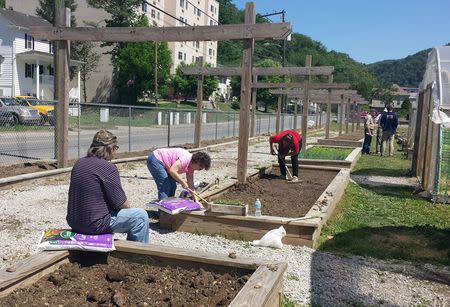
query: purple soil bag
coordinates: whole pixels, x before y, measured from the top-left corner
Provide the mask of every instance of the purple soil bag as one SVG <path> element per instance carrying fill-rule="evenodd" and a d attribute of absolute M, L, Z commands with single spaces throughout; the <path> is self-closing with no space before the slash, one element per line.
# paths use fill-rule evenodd
<path fill-rule="evenodd" d="M 89 235 L 82 234 L 74 232 L 69 229 L 50 229 L 44 231 L 39 243 L 38 247 L 43 250 L 79 250 L 90 251 L 107 252 L 115 250 L 113 238 L 113 234 Z"/>
<path fill-rule="evenodd" d="M 199 210 L 204 208 L 198 203 L 192 200 L 184 198 L 167 198 L 160 201 L 148 203 L 147 205 L 173 215 L 182 212 L 186 212 Z"/>

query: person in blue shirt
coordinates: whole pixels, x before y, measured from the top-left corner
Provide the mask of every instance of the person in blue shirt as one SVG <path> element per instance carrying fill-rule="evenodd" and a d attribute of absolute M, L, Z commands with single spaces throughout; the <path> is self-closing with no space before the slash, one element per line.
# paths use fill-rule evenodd
<path fill-rule="evenodd" d="M 398 124 L 398 119 L 397 115 L 393 110 L 391 105 L 386 106 L 387 112 L 383 113 L 380 119 L 380 125 L 382 128 L 382 135 L 381 152 L 381 156 L 385 156 L 386 146 L 389 142 L 389 156 L 393 157 L 394 153 L 394 137 L 397 130 Z"/>

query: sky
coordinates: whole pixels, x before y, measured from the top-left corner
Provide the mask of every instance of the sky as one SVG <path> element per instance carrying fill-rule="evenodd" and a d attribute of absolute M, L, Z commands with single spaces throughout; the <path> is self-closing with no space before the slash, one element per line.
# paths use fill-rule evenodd
<path fill-rule="evenodd" d="M 277 0 L 255 0 L 257 13 L 264 14 L 286 10 L 286 21 L 291 22 L 294 32 L 301 33 L 321 42 L 328 49 L 349 54 L 353 59 L 367 64 L 383 60 L 404 58 L 421 50 L 450 43 L 450 0 Z M 233 0 L 237 7 L 241 9 L 245 7 L 245 0 Z M 275 22 L 281 22 L 280 16 L 274 16 L 270 19 Z"/>

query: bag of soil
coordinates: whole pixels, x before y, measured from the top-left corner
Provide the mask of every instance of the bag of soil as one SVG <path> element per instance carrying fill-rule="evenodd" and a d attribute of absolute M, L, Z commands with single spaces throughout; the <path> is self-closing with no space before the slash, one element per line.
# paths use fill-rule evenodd
<path fill-rule="evenodd" d="M 280 226 L 279 228 L 271 230 L 264 235 L 260 240 L 254 240 L 251 245 L 257 246 L 270 247 L 277 248 L 281 249 L 283 246 L 282 242 L 282 238 L 286 235 L 286 232 L 283 226 Z"/>
<path fill-rule="evenodd" d="M 173 215 L 177 214 L 181 212 L 188 212 L 202 209 L 202 205 L 190 199 L 182 198 L 167 198 L 160 201 L 148 203 L 147 205 L 154 208 L 161 210 L 169 214 Z"/>
<path fill-rule="evenodd" d="M 38 248 L 45 250 L 81 250 L 86 251 L 109 252 L 115 250 L 113 234 L 87 235 L 74 232 L 69 229 L 50 229 L 44 231 L 38 244 Z"/>

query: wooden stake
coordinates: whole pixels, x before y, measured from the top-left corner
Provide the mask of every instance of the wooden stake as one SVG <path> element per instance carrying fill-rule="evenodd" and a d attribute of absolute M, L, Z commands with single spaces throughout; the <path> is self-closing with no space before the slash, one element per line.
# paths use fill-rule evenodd
<path fill-rule="evenodd" d="M 248 149 L 249 127 L 249 108 L 251 100 L 252 66 L 254 43 L 254 39 L 245 39 L 244 43 L 242 67 L 241 88 L 240 111 L 238 153 L 237 176 L 239 183 L 245 183 L 247 178 L 247 165 Z M 256 20 L 255 2 L 250 2 L 246 3 L 245 16 L 245 24 L 255 24 Z"/>
<path fill-rule="evenodd" d="M 250 136 L 253 137 L 255 136 L 255 129 L 256 125 L 255 124 L 256 120 L 256 116 L 257 100 L 256 101 L 257 93 L 257 88 L 252 88 L 252 100 L 251 119 L 251 125 Z M 257 82 L 258 76 L 255 75 L 254 78 L 253 82 Z"/>
<path fill-rule="evenodd" d="M 325 138 L 328 139 L 330 135 L 330 131 L 331 113 L 331 100 L 332 90 L 330 89 L 328 89 L 327 106 L 327 115 L 325 131 Z M 333 75 L 329 75 L 329 78 L 328 83 L 331 84 L 333 83 Z"/>
<path fill-rule="evenodd" d="M 339 136 L 341 136 L 343 131 L 343 119 L 345 107 L 344 100 L 344 95 L 341 95 L 340 111 L 339 126 Z"/>
<path fill-rule="evenodd" d="M 55 107 L 56 111 L 56 116 L 55 137 L 56 142 L 55 153 L 58 168 L 65 168 L 68 164 L 68 121 L 69 99 L 69 64 L 70 54 L 69 50 L 70 46 L 70 42 L 61 40 L 61 41 L 56 42 L 55 63 L 55 71 L 56 75 L 54 87 L 55 87 L 55 98 L 58 102 Z M 55 10 L 56 14 L 55 19 L 55 26 L 59 27 L 63 26 L 70 27 L 70 18 L 71 16 L 70 9 L 65 7 L 65 3 L 64 0 L 56 0 L 55 5 Z"/>
<path fill-rule="evenodd" d="M 201 145 L 201 134 L 202 118 L 203 96 L 203 90 L 204 76 L 205 75 L 202 74 L 198 75 L 197 88 L 197 108 L 195 122 L 194 143 L 195 148 L 199 148 Z M 198 65 L 201 69 L 203 66 L 203 57 L 199 57 L 198 64 Z"/>
<path fill-rule="evenodd" d="M 350 97 L 347 101 L 346 108 L 346 112 L 345 129 L 345 133 L 348 134 L 349 132 L 349 128 L 350 112 L 350 102 L 351 104 Z"/>
<path fill-rule="evenodd" d="M 309 97 L 309 85 L 311 78 L 310 74 L 309 75 L 305 77 L 304 97 L 303 106 L 302 127 L 301 131 L 303 140 L 302 144 L 302 148 L 303 152 L 306 148 L 307 142 L 307 125 L 308 119 Z M 307 54 L 305 63 L 305 67 L 311 67 L 312 61 L 312 56 Z"/>
<path fill-rule="evenodd" d="M 281 115 L 282 101 L 282 96 L 278 96 L 277 110 L 276 117 L 276 133 L 278 134 L 280 131 L 280 119 Z"/>

